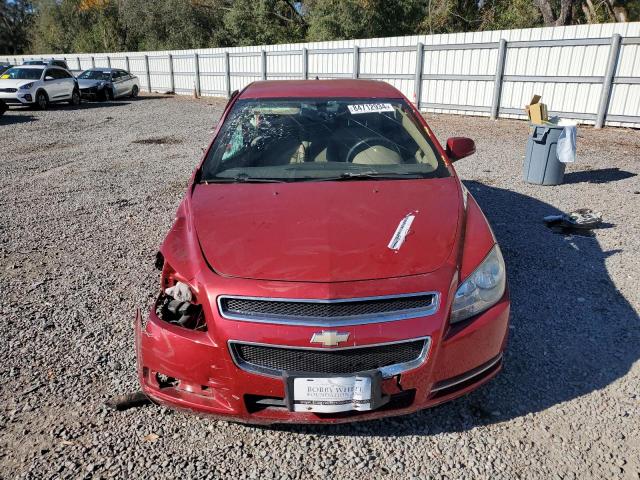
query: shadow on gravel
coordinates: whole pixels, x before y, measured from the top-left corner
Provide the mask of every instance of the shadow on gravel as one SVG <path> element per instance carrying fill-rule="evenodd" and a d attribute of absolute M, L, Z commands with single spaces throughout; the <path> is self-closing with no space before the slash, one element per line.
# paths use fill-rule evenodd
<path fill-rule="evenodd" d="M 580 172 L 571 172 L 565 174 L 563 184 L 569 184 L 586 182 L 589 183 L 605 183 L 622 180 L 636 176 L 636 174 L 631 172 L 625 171 L 618 168 L 605 168 L 605 169 L 578 171 Z"/>
<path fill-rule="evenodd" d="M 15 124 L 26 123 L 39 120 L 32 115 L 20 115 L 12 114 L 11 110 L 0 116 L 0 125 L 8 125 Z"/>
<path fill-rule="evenodd" d="M 331 426 L 279 426 L 271 428 L 296 432 L 329 435 L 372 435 L 389 436 L 424 435 L 468 430 L 475 427 L 513 419 L 548 408 L 604 388 L 624 376 L 640 357 L 638 334 L 639 319 L 632 307 L 617 290 L 607 272 L 605 260 L 620 251 L 602 251 L 596 238 L 568 237 L 553 234 L 543 223 L 542 216 L 561 213 L 550 205 L 525 195 L 471 181 L 465 184 L 477 200 L 488 218 L 500 243 L 507 264 L 512 302 L 511 330 L 504 371 L 488 384 L 467 396 L 444 405 L 410 415 L 361 423 Z"/>

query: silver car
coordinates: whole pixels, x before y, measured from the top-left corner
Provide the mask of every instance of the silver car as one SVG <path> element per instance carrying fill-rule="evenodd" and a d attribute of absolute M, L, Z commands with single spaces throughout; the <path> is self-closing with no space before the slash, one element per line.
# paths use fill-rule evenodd
<path fill-rule="evenodd" d="M 132 98 L 137 96 L 140 90 L 140 85 L 138 77 L 122 69 L 110 68 L 92 68 L 82 72 L 77 77 L 81 95 L 86 98 L 93 99 L 110 100 L 121 97 L 127 96 Z"/>

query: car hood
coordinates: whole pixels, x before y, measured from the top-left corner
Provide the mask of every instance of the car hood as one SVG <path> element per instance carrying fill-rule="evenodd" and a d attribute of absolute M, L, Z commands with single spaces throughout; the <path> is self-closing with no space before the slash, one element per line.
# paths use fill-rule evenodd
<path fill-rule="evenodd" d="M 10 79 L 0 79 L 0 89 L 9 88 L 18 88 L 23 85 L 34 82 L 36 82 L 39 80 L 32 80 Z"/>
<path fill-rule="evenodd" d="M 106 81 L 102 80 L 81 79 L 78 79 L 78 84 L 80 88 L 90 88 L 96 86 L 97 86 L 101 83 L 107 83 Z"/>
<path fill-rule="evenodd" d="M 200 184 L 194 189 L 191 204 L 194 227 L 204 255 L 211 268 L 221 275 L 266 280 L 312 282 L 338 282 L 387 278 L 427 273 L 438 269 L 448 257 L 454 245 L 458 228 L 460 195 L 456 178 L 451 177 L 438 179 L 381 181 L 307 182 L 270 184 Z M 398 249 L 391 249 L 391 242 L 402 221 L 412 214 L 413 218 L 404 241 Z"/>

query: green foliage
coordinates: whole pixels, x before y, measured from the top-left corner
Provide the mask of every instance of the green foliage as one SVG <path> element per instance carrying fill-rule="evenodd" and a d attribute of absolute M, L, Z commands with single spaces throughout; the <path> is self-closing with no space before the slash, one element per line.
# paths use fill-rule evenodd
<path fill-rule="evenodd" d="M 426 2 L 422 0 L 310 0 L 304 3 L 308 14 L 308 39 L 317 41 L 326 40 L 362 38 L 405 35 L 418 33 L 419 26 L 426 13 Z"/>
<path fill-rule="evenodd" d="M 530 28 L 534 26 L 542 26 L 542 18 L 540 12 L 531 0 L 487 0 L 480 11 L 481 23 L 479 30 L 492 30 L 511 29 Z"/>
<path fill-rule="evenodd" d="M 307 25 L 291 2 L 280 0 L 236 0 L 227 8 L 224 17 L 224 24 L 230 37 L 236 45 L 248 45 L 290 43 L 304 40 Z"/>
<path fill-rule="evenodd" d="M 32 6 L 30 1 L 16 0 L 7 1 L 0 2 L 0 52 L 11 54 L 20 54 L 27 50 L 29 43 L 29 30 L 32 20 Z"/>
<path fill-rule="evenodd" d="M 283 43 L 423 34 L 431 34 L 516 28 L 530 28 L 544 25 L 541 10 L 545 7 L 553 22 L 565 0 L 246 0 L 0 0 L 0 53 L 18 54 L 27 51 L 40 54 L 57 53 L 159 50 Z M 624 17 L 633 22 L 640 17 L 640 0 L 573 0 L 567 20 L 573 23 L 588 23 L 619 20 Z"/>

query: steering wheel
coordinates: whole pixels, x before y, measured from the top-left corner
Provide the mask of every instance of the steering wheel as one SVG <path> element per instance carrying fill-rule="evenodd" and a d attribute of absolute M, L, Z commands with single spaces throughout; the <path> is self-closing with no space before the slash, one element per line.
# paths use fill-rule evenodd
<path fill-rule="evenodd" d="M 379 137 L 371 137 L 365 138 L 360 140 L 350 148 L 347 154 L 346 158 L 346 162 L 352 163 L 356 155 L 360 153 L 366 149 L 375 146 L 383 146 L 396 151 L 400 157 L 403 157 L 397 144 L 386 138 L 377 136 Z"/>

